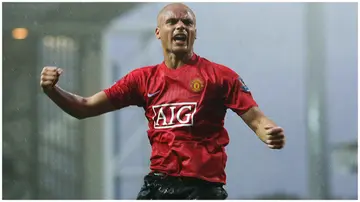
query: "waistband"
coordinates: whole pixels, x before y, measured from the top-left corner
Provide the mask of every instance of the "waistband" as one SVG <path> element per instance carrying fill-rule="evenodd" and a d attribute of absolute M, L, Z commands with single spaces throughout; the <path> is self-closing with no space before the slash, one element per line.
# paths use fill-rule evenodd
<path fill-rule="evenodd" d="M 197 185 L 204 186 L 210 186 L 221 187 L 225 185 L 223 183 L 213 182 L 206 181 L 198 178 L 193 177 L 179 176 L 174 176 L 168 175 L 164 173 L 156 171 L 150 172 L 147 176 L 155 180 L 163 181 L 174 182 L 185 184 Z"/>

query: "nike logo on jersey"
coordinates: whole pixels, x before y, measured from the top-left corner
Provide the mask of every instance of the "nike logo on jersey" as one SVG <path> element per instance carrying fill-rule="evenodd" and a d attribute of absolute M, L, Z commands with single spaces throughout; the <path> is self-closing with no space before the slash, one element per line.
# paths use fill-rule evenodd
<path fill-rule="evenodd" d="M 148 95 L 147 95 L 149 98 L 154 96 L 160 92 L 161 91 L 157 91 L 153 93 L 148 93 Z"/>

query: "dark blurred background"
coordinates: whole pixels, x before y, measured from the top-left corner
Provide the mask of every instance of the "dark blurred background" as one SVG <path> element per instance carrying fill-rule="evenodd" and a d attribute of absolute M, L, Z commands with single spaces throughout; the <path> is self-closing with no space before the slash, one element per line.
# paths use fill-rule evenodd
<path fill-rule="evenodd" d="M 86 92 L 86 84 L 81 74 L 89 68 L 84 60 L 88 57 L 89 51 L 100 53 L 101 32 L 113 18 L 120 16 L 137 5 L 137 3 L 3 3 L 3 110 L 3 199 L 81 199 L 87 195 L 85 188 L 87 182 L 83 179 L 88 175 L 84 170 L 84 159 L 85 142 L 84 137 L 85 126 L 81 122 L 67 121 L 68 117 L 63 115 L 53 106 L 47 106 L 40 102 L 39 97 L 43 96 L 39 87 L 39 74 L 43 65 L 65 65 L 66 69 L 71 68 L 73 78 L 63 82 L 67 89 L 77 92 Z M 56 123 L 61 124 L 61 130 L 57 130 L 55 125 L 50 125 L 45 130 L 42 126 L 46 122 L 47 124 Z M 62 135 L 63 137 L 50 137 L 52 132 L 54 136 Z M 96 67 L 99 73 L 101 68 Z M 70 137 L 65 137 L 66 133 Z"/>

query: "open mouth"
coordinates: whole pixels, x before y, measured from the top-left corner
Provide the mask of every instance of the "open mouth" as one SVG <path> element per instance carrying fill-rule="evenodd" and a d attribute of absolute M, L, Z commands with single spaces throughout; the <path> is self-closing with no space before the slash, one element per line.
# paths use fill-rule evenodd
<path fill-rule="evenodd" d="M 175 42 L 179 42 L 183 43 L 186 42 L 187 38 L 188 37 L 184 34 L 176 34 L 173 38 Z"/>

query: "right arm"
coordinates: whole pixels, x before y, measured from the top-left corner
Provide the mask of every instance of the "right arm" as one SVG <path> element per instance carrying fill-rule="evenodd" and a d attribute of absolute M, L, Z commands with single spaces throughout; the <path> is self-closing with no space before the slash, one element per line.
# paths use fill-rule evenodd
<path fill-rule="evenodd" d="M 58 106 L 64 111 L 75 118 L 82 119 L 99 115 L 125 107 L 131 105 L 137 105 L 139 106 L 143 104 L 142 96 L 139 96 L 139 92 L 137 86 L 136 76 L 128 75 L 118 81 L 111 87 L 103 91 L 101 91 L 89 97 L 83 97 L 73 94 L 62 89 L 56 85 L 62 72 L 61 69 L 54 67 L 44 67 L 41 76 L 40 86 L 42 87 L 45 94 Z"/>
<path fill-rule="evenodd" d="M 117 110 L 110 102 L 105 92 L 101 91 L 90 97 L 82 97 L 71 93 L 64 90 L 57 86 L 56 85 L 53 89 L 49 90 L 44 90 L 45 94 L 58 106 L 64 111 L 70 115 L 78 119 L 82 119 L 99 115 L 112 111 Z"/>

